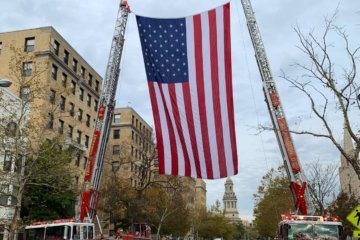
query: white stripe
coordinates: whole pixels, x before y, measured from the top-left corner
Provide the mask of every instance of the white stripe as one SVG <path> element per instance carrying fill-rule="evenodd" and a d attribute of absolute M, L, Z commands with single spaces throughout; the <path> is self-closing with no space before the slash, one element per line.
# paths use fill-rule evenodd
<path fill-rule="evenodd" d="M 195 164 L 190 137 L 186 113 L 182 84 L 176 84 L 175 87 L 176 94 L 177 100 L 177 105 L 179 110 L 180 120 L 182 130 L 185 142 L 185 146 L 187 148 L 183 150 L 188 153 L 191 170 L 191 177 L 197 177 Z"/>
<path fill-rule="evenodd" d="M 163 91 L 165 104 L 164 104 L 168 111 L 172 127 L 173 127 L 176 144 L 177 153 L 178 159 L 178 175 L 184 176 L 185 175 L 185 171 L 184 156 L 183 151 L 180 140 L 179 133 L 177 129 L 174 117 L 174 114 L 171 103 L 172 99 L 177 100 L 172 97 L 170 97 L 169 90 L 169 84 L 164 84 L 162 85 L 162 89 Z"/>
<path fill-rule="evenodd" d="M 165 111 L 160 91 L 159 87 L 159 83 L 155 82 L 154 83 L 154 88 L 156 100 L 157 102 L 159 115 L 163 141 L 164 153 L 164 168 L 165 174 L 171 174 L 172 165 L 171 162 L 171 157 L 170 138 L 168 129 L 168 125 L 166 120 Z"/>
<path fill-rule="evenodd" d="M 219 76 L 219 88 L 220 100 L 222 123 L 222 128 L 224 143 L 224 148 L 226 161 L 227 171 L 228 175 L 233 175 L 234 173 L 233 164 L 232 147 L 230 138 L 230 134 L 228 114 L 227 96 L 226 87 L 225 69 L 224 50 L 224 30 L 223 7 L 216 8 L 217 39 L 218 62 Z"/>
<path fill-rule="evenodd" d="M 190 92 L 193 117 L 194 124 L 194 128 L 196 140 L 196 144 L 198 152 L 202 178 L 207 178 L 206 165 L 204 154 L 201 127 L 198 104 L 198 97 L 196 79 L 195 51 L 194 46 L 194 34 L 193 17 L 187 17 L 186 20 L 187 54 L 188 63 L 189 83 Z"/>
<path fill-rule="evenodd" d="M 210 45 L 210 41 L 209 19 L 208 12 L 201 14 L 202 38 L 203 65 L 204 79 L 206 115 L 207 121 L 208 130 L 208 134 L 210 149 L 211 160 L 213 171 L 213 178 L 219 178 L 220 176 L 218 157 L 217 144 L 214 113 L 213 98 L 212 88 L 211 69 L 212 68 L 211 64 Z"/>

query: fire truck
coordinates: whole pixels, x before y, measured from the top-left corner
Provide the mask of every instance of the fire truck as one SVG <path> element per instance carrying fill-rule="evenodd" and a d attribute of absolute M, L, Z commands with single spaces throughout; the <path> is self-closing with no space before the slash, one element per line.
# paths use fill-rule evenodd
<path fill-rule="evenodd" d="M 278 235 L 278 239 L 289 239 L 287 240 L 298 239 L 306 240 L 315 239 L 322 239 L 331 240 L 344 239 L 344 233 L 342 224 L 339 221 L 337 217 L 310 216 L 308 215 L 282 215 L 282 220 L 279 224 Z"/>
<path fill-rule="evenodd" d="M 336 217 L 309 216 L 315 212 L 309 191 L 312 189 L 307 188 L 307 182 L 302 170 L 300 162 L 297 155 L 293 141 L 291 137 L 286 119 L 281 103 L 273 76 L 271 71 L 269 62 L 265 51 L 265 47 L 263 43 L 250 0 L 241 0 L 247 23 L 248 30 L 251 38 L 259 71 L 263 85 L 263 91 L 272 122 L 274 130 L 283 160 L 284 165 L 290 184 L 290 188 L 296 211 L 295 215 L 282 215 L 282 219 L 279 224 L 278 235 L 278 239 L 299 239 L 303 240 L 318 239 L 343 239 L 343 227 Z"/>
<path fill-rule="evenodd" d="M 94 225 L 95 224 L 89 223 L 75 222 L 74 219 L 59 219 L 54 221 L 44 222 L 45 221 L 40 222 L 36 222 L 25 228 L 25 239 L 40 240 L 44 239 L 49 240 L 61 240 L 68 239 L 66 240 L 87 239 L 94 239 L 95 234 Z"/>

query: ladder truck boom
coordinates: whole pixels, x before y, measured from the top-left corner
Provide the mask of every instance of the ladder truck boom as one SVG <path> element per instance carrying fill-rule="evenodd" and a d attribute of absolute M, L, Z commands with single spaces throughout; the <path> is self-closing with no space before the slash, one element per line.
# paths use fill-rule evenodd
<path fill-rule="evenodd" d="M 79 221 L 84 221 L 85 216 L 91 221 L 93 221 L 96 214 L 100 194 L 99 192 L 100 184 L 103 168 L 104 159 L 110 130 L 110 126 L 115 104 L 115 96 L 120 70 L 120 63 L 124 45 L 124 39 L 127 21 L 130 10 L 126 0 L 121 0 L 116 22 L 110 53 L 105 76 L 103 83 L 103 90 L 100 98 L 97 118 L 95 123 L 92 142 L 90 150 L 89 159 L 86 167 L 83 190 L 81 194 L 80 217 Z"/>
<path fill-rule="evenodd" d="M 247 23 L 248 28 L 254 49 L 257 63 L 263 84 L 263 90 L 270 115 L 276 136 L 284 162 L 284 164 L 290 184 L 290 188 L 297 212 L 299 214 L 305 215 L 309 212 L 313 211 L 312 203 L 310 200 L 309 192 L 306 188 L 307 184 L 304 174 L 302 172 L 301 166 L 290 134 L 285 116 L 272 74 L 270 67 L 269 61 L 266 54 L 265 49 L 255 17 L 250 0 L 241 0 Z"/>

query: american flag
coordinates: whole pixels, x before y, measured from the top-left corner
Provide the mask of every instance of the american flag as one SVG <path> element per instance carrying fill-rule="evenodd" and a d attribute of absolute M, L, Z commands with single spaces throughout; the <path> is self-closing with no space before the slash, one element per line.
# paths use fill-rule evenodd
<path fill-rule="evenodd" d="M 159 173 L 163 174 L 187 176 L 210 179 L 221 178 L 237 174 L 238 169 L 237 152 L 235 136 L 232 84 L 230 28 L 230 4 L 229 3 L 215 9 L 189 17 L 173 19 L 159 19 L 137 16 L 137 22 L 142 48 L 154 118 L 157 144 L 158 149 Z"/>

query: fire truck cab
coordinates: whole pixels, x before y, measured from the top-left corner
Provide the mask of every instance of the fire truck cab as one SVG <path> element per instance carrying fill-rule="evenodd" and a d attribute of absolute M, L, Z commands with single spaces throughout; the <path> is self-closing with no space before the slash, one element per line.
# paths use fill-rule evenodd
<path fill-rule="evenodd" d="M 282 220 L 279 224 L 278 233 L 278 239 L 281 240 L 340 240 L 344 239 L 344 233 L 342 224 L 339 222 L 337 217 L 310 216 L 302 215 L 282 215 Z"/>
<path fill-rule="evenodd" d="M 95 239 L 94 236 L 95 236 L 94 223 L 84 223 L 76 222 L 71 219 L 60 219 L 55 221 L 47 222 L 36 222 L 30 225 L 25 227 L 25 240 L 86 240 L 86 239 L 90 240 Z"/>

